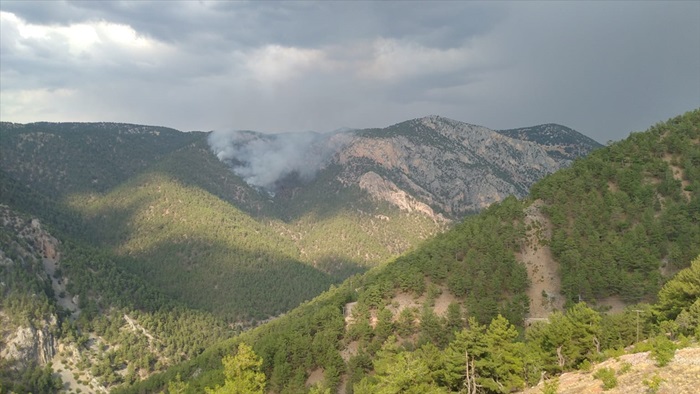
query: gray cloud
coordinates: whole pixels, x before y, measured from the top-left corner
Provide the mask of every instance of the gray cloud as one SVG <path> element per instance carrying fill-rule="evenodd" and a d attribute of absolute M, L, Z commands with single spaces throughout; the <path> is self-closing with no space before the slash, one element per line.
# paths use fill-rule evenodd
<path fill-rule="evenodd" d="M 184 130 L 249 129 L 272 132 L 303 130 L 331 130 L 340 127 L 379 127 L 433 113 L 493 128 L 510 128 L 550 122 L 562 123 L 605 143 L 700 105 L 700 2 L 536 2 L 494 3 L 460 2 L 97 2 L 1 2 L 0 118 L 11 121 L 118 121 L 164 125 Z"/>

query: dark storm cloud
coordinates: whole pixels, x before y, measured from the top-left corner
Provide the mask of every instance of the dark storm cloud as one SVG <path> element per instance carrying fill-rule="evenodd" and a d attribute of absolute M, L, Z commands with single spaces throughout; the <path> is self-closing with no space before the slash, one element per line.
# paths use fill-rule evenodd
<path fill-rule="evenodd" d="M 285 45 L 311 47 L 334 44 L 377 36 L 411 40 L 426 45 L 441 47 L 461 45 L 465 39 L 489 30 L 504 14 L 504 7 L 472 2 L 300 2 L 208 2 L 82 1 L 61 1 L 41 2 L 41 7 L 35 2 L 10 1 L 2 7 L 32 23 L 45 24 L 67 24 L 101 19 L 130 25 L 140 32 L 166 42 L 186 42 L 202 36 L 216 35 L 219 39 L 245 46 L 253 46 L 271 43 Z"/>
<path fill-rule="evenodd" d="M 604 143 L 700 105 L 700 3 L 696 2 L 339 2 L 199 2 L 3 1 L 0 41 L 0 110 L 3 120 L 105 120 L 166 125 L 182 129 L 249 129 L 265 131 L 330 130 L 340 127 L 377 127 L 428 114 L 437 114 L 494 128 L 509 128 L 551 122 L 566 124 Z"/>

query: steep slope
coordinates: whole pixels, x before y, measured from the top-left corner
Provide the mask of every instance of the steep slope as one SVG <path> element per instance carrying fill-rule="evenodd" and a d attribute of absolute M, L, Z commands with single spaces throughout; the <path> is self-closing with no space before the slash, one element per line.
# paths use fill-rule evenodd
<path fill-rule="evenodd" d="M 69 206 L 83 214 L 86 221 L 98 230 L 101 242 L 119 254 L 133 258 L 139 262 L 132 270 L 145 277 L 165 293 L 191 307 L 216 312 L 234 320 L 250 318 L 263 319 L 287 310 L 327 288 L 332 283 L 328 276 L 297 260 L 298 253 L 292 242 L 274 233 L 273 229 L 257 222 L 232 206 L 199 188 L 183 184 L 176 179 L 156 171 L 147 171 L 103 196 L 94 194 L 73 195 L 68 201 Z"/>
<path fill-rule="evenodd" d="M 551 144 L 555 141 L 538 138 L 527 138 L 520 134 L 505 133 L 437 116 L 430 116 L 400 123 L 384 129 L 360 130 L 348 141 L 333 160 L 344 168 L 338 178 L 345 183 L 356 184 L 378 198 L 400 204 L 378 191 L 387 187 L 399 189 L 438 212 L 453 218 L 460 218 L 469 213 L 477 212 L 494 202 L 502 200 L 509 195 L 524 196 L 531 185 L 544 176 L 570 164 L 574 158 L 585 155 L 600 145 L 567 128 L 546 129 L 552 138 L 560 138 L 555 146 Z M 567 150 L 575 149 L 576 153 L 569 154 Z"/>
<path fill-rule="evenodd" d="M 538 382 L 542 373 L 554 374 L 602 359 L 603 350 L 626 347 L 635 341 L 634 319 L 639 321 L 640 338 L 652 337 L 651 347 L 668 350 L 668 337 L 656 333 L 697 335 L 692 322 L 700 318 L 700 310 L 686 290 L 695 285 L 674 285 L 684 312 L 670 317 L 644 304 L 625 309 L 621 314 L 602 314 L 590 308 L 614 295 L 630 303 L 653 300 L 665 276 L 688 265 L 700 252 L 700 110 L 694 110 L 600 150 L 533 185 L 531 197 L 520 202 L 511 197 L 470 218 L 412 252 L 341 285 L 279 319 L 205 352 L 202 357 L 130 389 L 131 393 L 152 391 L 180 373 L 195 392 L 222 382 L 221 373 L 203 366 L 217 365 L 217 359 L 233 352 L 238 341 L 247 341 L 262 358 L 269 389 L 276 392 L 305 392 L 311 372 L 323 371 L 322 388 L 374 392 L 403 384 L 444 392 L 465 387 L 465 352 L 475 358 L 475 381 L 489 392 L 502 392 Z M 528 330 L 526 344 L 517 341 L 518 332 L 508 321 L 522 328 L 530 302 L 549 302 L 550 293 L 529 301 L 524 294 L 533 279 L 520 260 L 524 249 L 536 246 L 550 248 L 553 260 L 560 268 L 562 296 L 569 311 L 550 314 L 548 324 L 536 323 Z M 436 303 L 446 291 L 454 301 L 445 311 Z M 547 219 L 540 234 L 532 217 Z M 409 305 L 422 305 L 412 311 Z"/>
<path fill-rule="evenodd" d="M 56 392 L 60 387 L 67 391 L 100 392 L 116 384 L 129 383 L 200 353 L 203 348 L 234 334 L 223 320 L 205 312 L 194 311 L 160 293 L 150 283 L 124 269 L 130 264 L 118 256 L 65 239 L 56 238 L 38 219 L 25 216 L 0 204 L 0 386 L 11 392 Z"/>

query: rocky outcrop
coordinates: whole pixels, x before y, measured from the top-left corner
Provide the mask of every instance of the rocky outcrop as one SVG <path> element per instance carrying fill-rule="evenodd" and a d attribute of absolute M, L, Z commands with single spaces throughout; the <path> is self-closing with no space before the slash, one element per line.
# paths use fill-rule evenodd
<path fill-rule="evenodd" d="M 392 182 L 383 178 L 377 174 L 371 171 L 362 175 L 359 180 L 359 187 L 367 192 L 373 197 L 377 199 L 389 202 L 401 209 L 410 212 L 420 212 L 436 221 L 444 221 L 442 215 L 437 214 L 426 204 L 416 200 L 408 193 L 400 189 Z"/>
<path fill-rule="evenodd" d="M 519 129 L 498 131 L 437 116 L 428 116 L 379 129 L 347 130 L 324 134 L 308 132 L 269 135 L 250 131 L 226 132 L 213 132 L 208 139 L 212 152 L 250 185 L 266 192 L 279 203 L 294 200 L 298 190 L 318 179 L 336 179 L 343 187 L 358 186 L 375 198 L 393 204 L 404 210 L 413 210 L 433 216 L 435 211 L 451 219 L 459 219 L 467 214 L 476 212 L 511 195 L 523 197 L 535 181 L 570 164 L 575 158 L 585 155 L 601 145 L 565 126 L 550 124 Z M 336 185 L 326 182 L 327 190 L 336 190 Z"/>
<path fill-rule="evenodd" d="M 510 195 L 523 197 L 534 182 L 567 165 L 579 154 L 586 154 L 592 149 L 592 144 L 577 146 L 575 154 L 567 155 L 567 149 L 572 150 L 564 141 L 571 141 L 575 147 L 578 141 L 573 137 L 579 134 L 570 129 L 553 145 L 551 141 L 557 130 L 552 127 L 545 128 L 549 139 L 537 137 L 524 131 L 509 134 L 437 116 L 430 116 L 405 122 L 383 129 L 358 130 L 334 157 L 333 161 L 343 169 L 339 178 L 346 184 L 357 184 L 375 197 L 392 203 L 406 210 L 409 204 L 403 193 L 433 210 L 457 219 L 467 213 L 478 211 Z"/>
<path fill-rule="evenodd" d="M 18 274 L 14 277 L 24 278 L 19 281 L 7 283 L 0 281 L 0 296 L 6 290 L 11 293 L 29 289 L 37 292 L 32 294 L 29 308 L 33 309 L 50 302 L 46 293 L 35 290 L 43 288 L 57 280 L 53 275 L 60 256 L 58 249 L 59 241 L 43 229 L 38 219 L 28 220 L 6 206 L 0 204 L 0 223 L 8 236 L 0 246 L 0 261 L 12 278 L 12 271 L 26 271 L 32 275 Z M 55 334 L 58 330 L 57 316 L 48 310 L 38 314 L 35 310 L 25 314 L 12 313 L 4 310 L 0 307 L 0 358 L 6 361 L 13 368 L 20 370 L 34 364 L 44 365 L 50 362 L 55 354 L 56 341 Z M 52 262 L 52 270 L 46 270 L 47 262 Z"/>
<path fill-rule="evenodd" d="M 57 320 L 55 316 L 51 316 L 50 320 L 46 320 L 34 321 L 32 325 L 19 327 L 13 332 L 5 337 L 5 345 L 0 352 L 0 358 L 9 361 L 11 365 L 18 369 L 25 368 L 34 363 L 41 365 L 48 364 L 55 355 L 56 341 L 54 334 L 57 330 Z"/>

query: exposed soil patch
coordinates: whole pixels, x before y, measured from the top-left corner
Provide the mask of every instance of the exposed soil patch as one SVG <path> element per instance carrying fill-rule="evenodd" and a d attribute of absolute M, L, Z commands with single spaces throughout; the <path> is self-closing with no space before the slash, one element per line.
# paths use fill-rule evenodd
<path fill-rule="evenodd" d="M 324 370 L 321 368 L 317 368 L 311 372 L 305 383 L 305 387 L 310 387 L 322 381 L 324 377 Z"/>
<path fill-rule="evenodd" d="M 442 292 L 439 297 L 435 300 L 434 311 L 438 316 L 445 316 L 449 305 L 453 302 L 458 302 L 455 296 L 445 288 L 442 288 Z"/>
<path fill-rule="evenodd" d="M 348 344 L 347 347 L 340 352 L 341 356 L 346 363 L 348 362 L 351 357 L 357 354 L 359 346 L 359 342 L 357 341 L 353 341 Z"/>
<path fill-rule="evenodd" d="M 58 351 L 52 360 L 52 368 L 55 374 L 59 375 L 63 382 L 63 386 L 62 393 L 74 393 L 78 392 L 87 393 L 106 393 L 109 391 L 96 382 L 89 372 L 80 370 L 76 366 L 80 359 L 77 349 L 72 345 L 66 346 L 59 344 Z"/>
<path fill-rule="evenodd" d="M 543 204 L 542 200 L 538 200 L 525 209 L 525 223 L 527 230 L 526 238 L 516 258 L 526 266 L 531 285 L 527 293 L 530 300 L 530 318 L 537 319 L 546 318 L 553 310 L 562 310 L 565 300 L 561 294 L 561 284 L 559 274 L 559 264 L 553 257 L 550 249 L 546 242 L 541 242 L 551 240 L 552 230 L 552 225 L 539 209 Z"/>
<path fill-rule="evenodd" d="M 71 312 L 71 317 L 74 321 L 80 314 L 80 309 L 71 295 L 66 290 L 66 285 L 67 279 L 62 277 L 58 278 L 54 277 L 59 261 L 58 255 L 54 258 L 43 258 L 43 266 L 45 271 L 52 281 L 52 287 L 54 292 L 54 296 L 58 305 L 66 309 Z"/>
<path fill-rule="evenodd" d="M 338 394 L 346 394 L 346 388 L 349 382 L 349 375 L 346 373 L 341 376 L 341 380 L 340 384 L 338 388 Z"/>
<path fill-rule="evenodd" d="M 597 302 L 598 305 L 606 308 L 608 313 L 618 313 L 623 312 L 626 306 L 627 306 L 624 302 L 620 297 L 615 295 L 613 296 L 607 297 Z"/>
<path fill-rule="evenodd" d="M 391 299 L 389 305 L 386 307 L 394 314 L 394 320 L 396 320 L 401 311 L 407 308 L 413 308 L 422 309 L 426 301 L 426 295 L 424 294 L 416 298 L 413 294 L 403 292 L 399 292 Z M 440 285 L 438 287 L 442 293 L 435 299 L 433 310 L 438 316 L 444 316 L 450 303 L 459 301 L 447 288 L 446 286 Z"/>
<path fill-rule="evenodd" d="M 414 295 L 407 293 L 399 292 L 392 298 L 387 308 L 392 312 L 394 322 L 398 319 L 399 314 L 405 309 L 410 308 L 415 308 L 420 309 L 425 301 L 425 295 L 420 295 L 422 296 L 416 298 Z"/>

